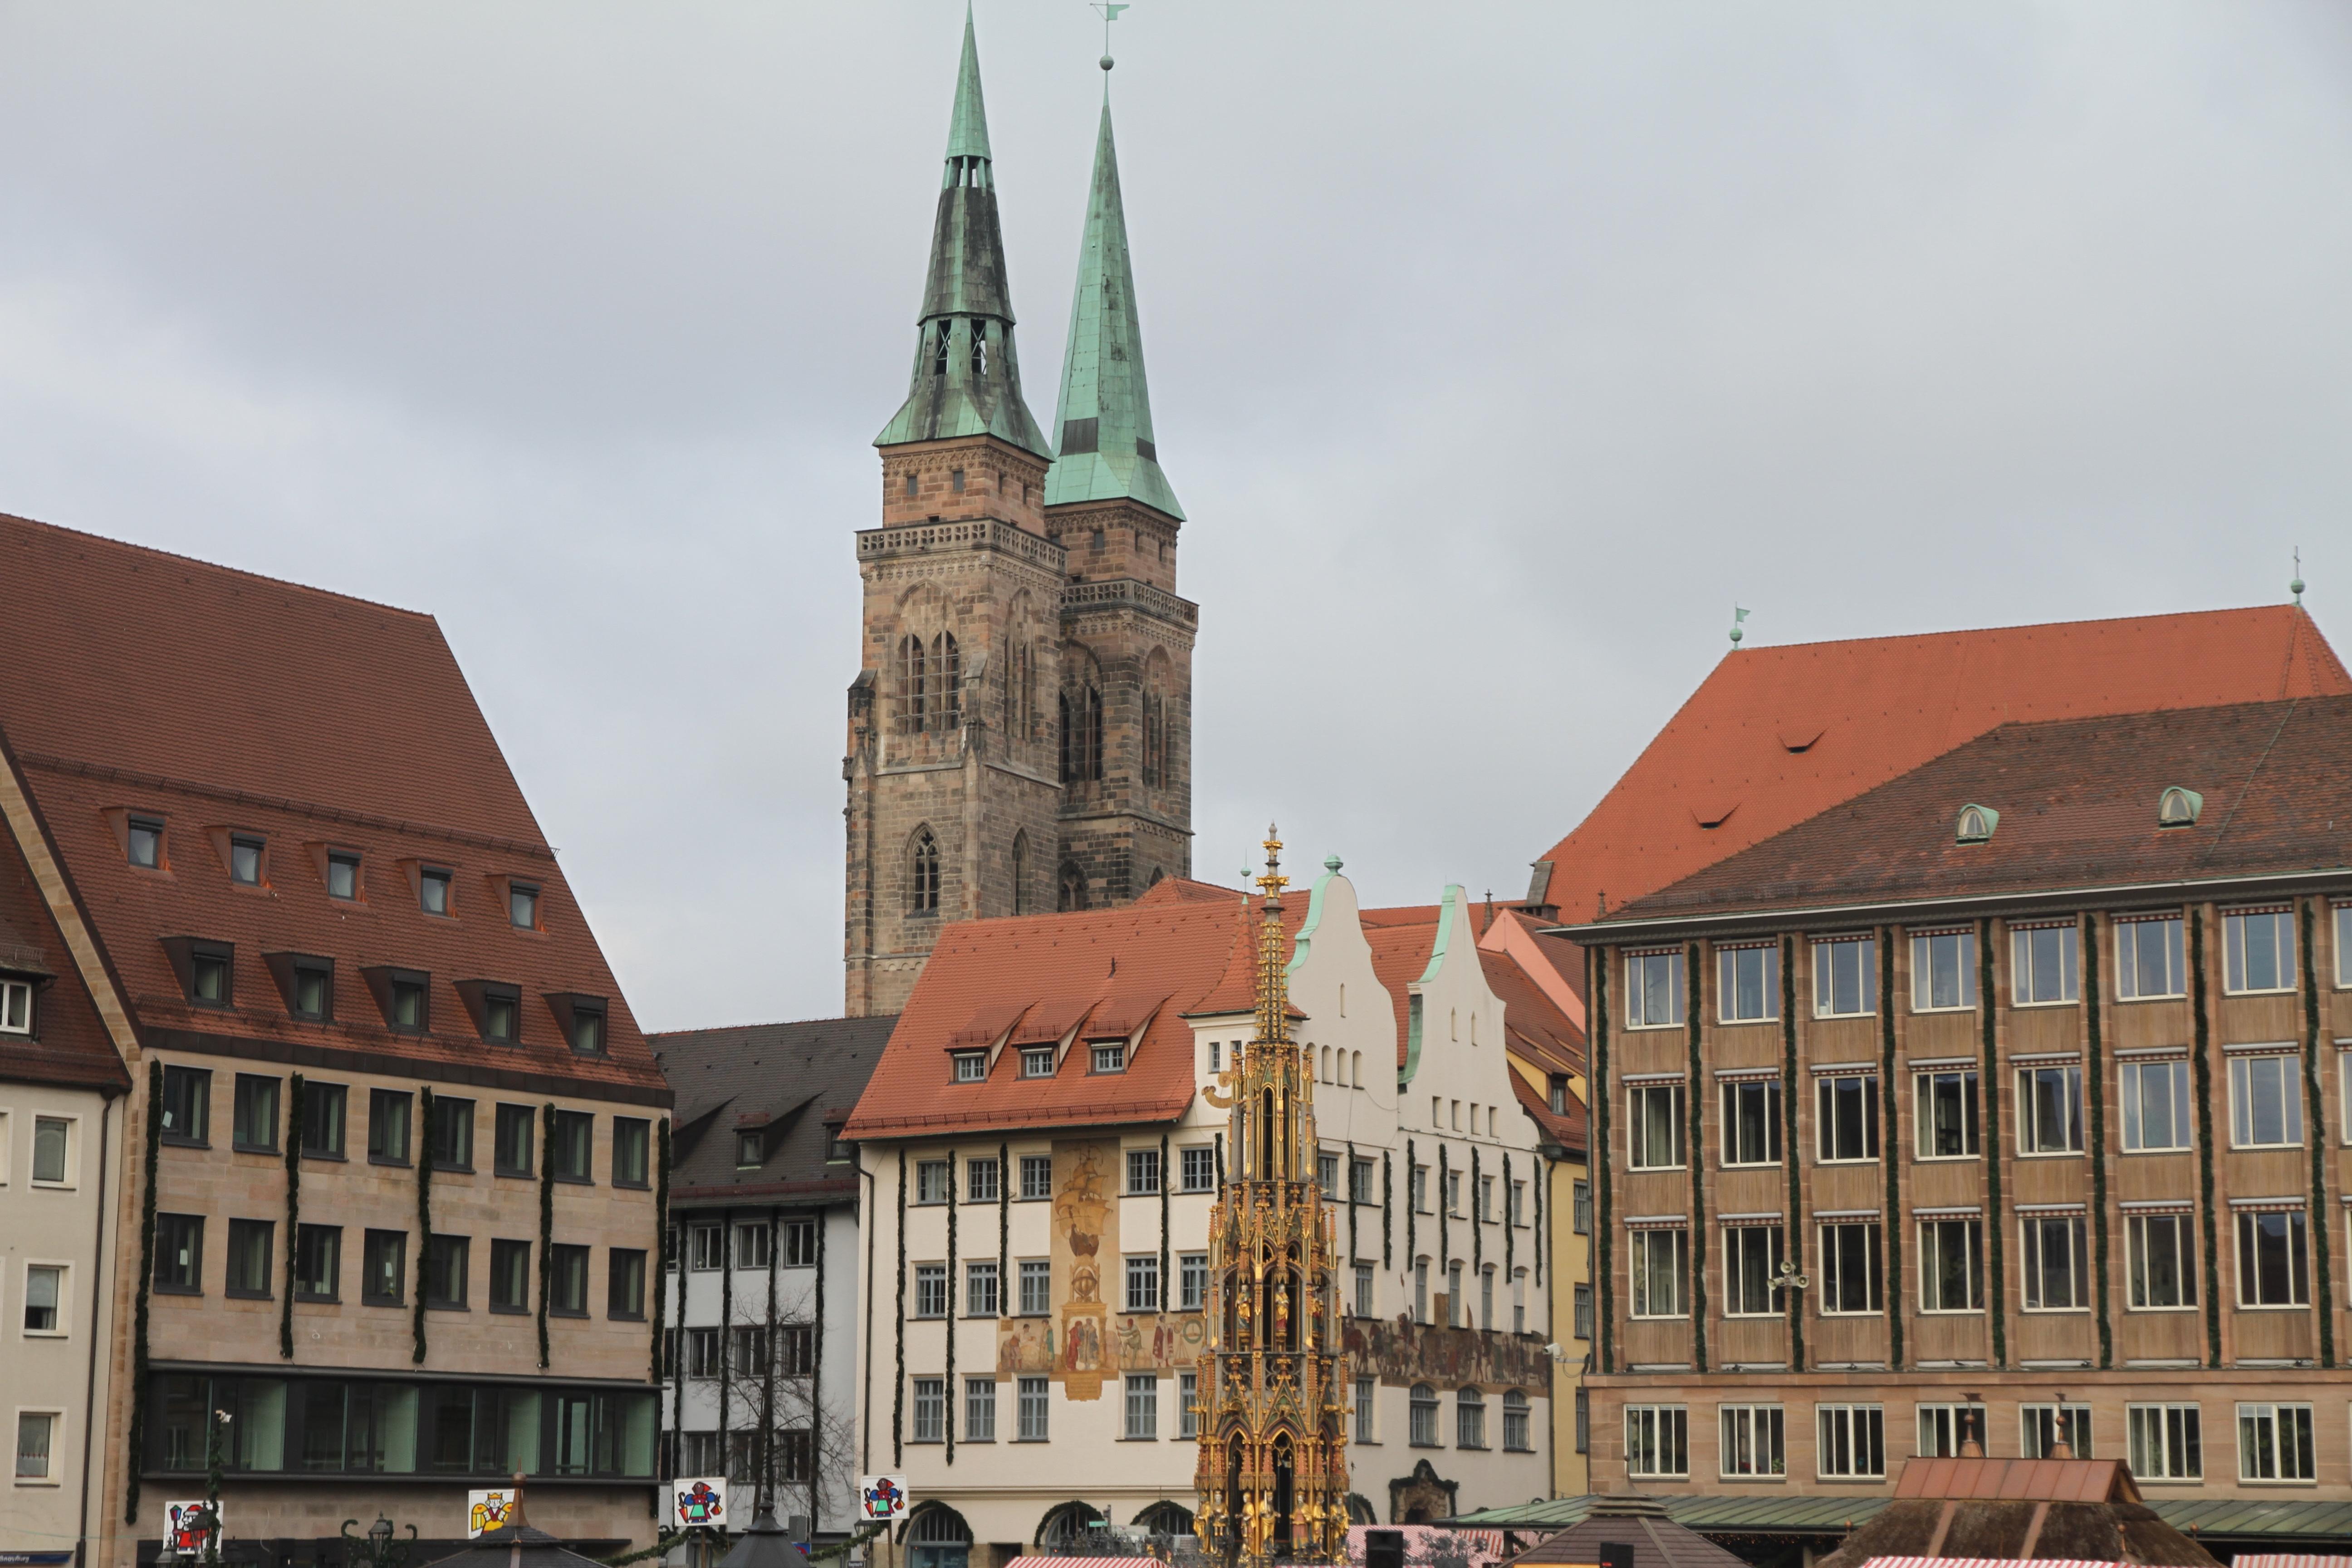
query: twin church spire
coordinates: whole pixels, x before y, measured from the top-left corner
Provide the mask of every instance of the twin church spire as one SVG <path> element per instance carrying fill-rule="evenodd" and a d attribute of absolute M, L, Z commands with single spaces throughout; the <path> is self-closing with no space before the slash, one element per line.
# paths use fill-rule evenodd
<path fill-rule="evenodd" d="M 1023 396 L 972 16 L 968 10 L 915 358 L 908 399 L 877 439 L 877 447 L 989 434 L 1052 461 L 1043 497 L 1045 505 L 1130 499 L 1181 521 L 1184 515 L 1157 460 L 1109 107 L 1103 105 L 1053 436 L 1041 432 Z"/>

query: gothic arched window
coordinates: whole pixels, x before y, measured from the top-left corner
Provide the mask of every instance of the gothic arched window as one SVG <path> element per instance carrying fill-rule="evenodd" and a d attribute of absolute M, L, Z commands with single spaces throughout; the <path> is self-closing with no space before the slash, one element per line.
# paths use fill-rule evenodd
<path fill-rule="evenodd" d="M 1083 690 L 1085 715 L 1084 748 L 1081 776 L 1091 781 L 1100 781 L 1104 775 L 1104 717 L 1101 692 L 1096 685 L 1088 684 Z"/>
<path fill-rule="evenodd" d="M 1028 842 L 1024 831 L 1017 832 L 1011 850 L 1012 914 L 1024 915 L 1027 910 Z"/>
<path fill-rule="evenodd" d="M 1061 912 L 1080 911 L 1087 909 L 1087 883 L 1084 871 L 1075 864 L 1064 866 L 1058 879 L 1057 908 Z"/>
<path fill-rule="evenodd" d="M 936 696 L 932 705 L 934 728 L 955 729 L 961 721 L 960 651 L 954 634 L 942 632 L 934 641 L 932 647 L 932 683 Z"/>
<path fill-rule="evenodd" d="M 903 731 L 908 733 L 919 733 L 925 729 L 927 718 L 927 676 L 929 661 L 925 644 L 919 637 L 909 634 L 900 640 L 898 680 Z"/>
<path fill-rule="evenodd" d="M 939 911 L 940 889 L 940 855 L 935 837 L 927 826 L 919 828 L 912 841 L 910 855 L 910 912 L 917 914 L 935 914 Z"/>
<path fill-rule="evenodd" d="M 1142 761 L 1143 782 L 1148 786 L 1157 786 L 1162 782 L 1164 741 L 1163 700 L 1156 689 L 1147 687 L 1142 700 L 1143 718 Z"/>
<path fill-rule="evenodd" d="M 1066 784 L 1074 781 L 1076 775 L 1073 767 L 1073 740 L 1072 706 L 1068 693 L 1065 692 L 1057 696 L 1057 732 L 1059 751 L 1059 779 Z"/>

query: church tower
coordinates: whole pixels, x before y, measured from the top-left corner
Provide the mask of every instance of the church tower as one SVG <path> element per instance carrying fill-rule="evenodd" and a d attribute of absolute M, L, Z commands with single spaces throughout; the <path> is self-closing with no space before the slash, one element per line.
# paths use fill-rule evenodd
<path fill-rule="evenodd" d="M 1173 595 L 1175 531 L 1182 516 L 1156 461 L 1108 108 L 1102 119 L 1061 395 L 1067 458 L 1060 465 L 1023 398 L 973 25 L 968 13 L 908 396 L 875 442 L 882 457 L 882 524 L 856 535 L 864 592 L 860 672 L 849 689 L 846 757 L 845 1012 L 858 1016 L 899 1011 L 946 921 L 1124 902 L 1190 864 L 1190 663 L 1198 609 Z"/>

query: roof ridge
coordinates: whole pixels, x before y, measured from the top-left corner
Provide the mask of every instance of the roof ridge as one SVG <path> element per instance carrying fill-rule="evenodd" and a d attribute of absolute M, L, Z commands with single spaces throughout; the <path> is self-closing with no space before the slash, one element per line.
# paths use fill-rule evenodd
<path fill-rule="evenodd" d="M 14 523 L 84 541 L 120 552 L 199 569 L 210 574 L 237 578 L 275 588 L 288 589 L 300 595 L 381 611 L 437 626 L 436 616 L 425 612 L 229 565 L 15 513 L 0 512 L 0 524 Z"/>
<path fill-rule="evenodd" d="M 2192 610 L 2168 611 L 2131 616 L 2115 616 L 1881 634 L 1751 647 L 1744 646 L 1722 656 L 1724 659 L 1757 653 L 1778 653 L 1802 649 L 1840 647 L 1867 643 L 1911 642 L 2070 627 L 2084 627 L 2171 620 L 2200 619 L 2271 612 L 2292 612 L 2295 605 L 2248 605 Z M 2302 619 L 2310 620 L 2307 610 Z"/>
<path fill-rule="evenodd" d="M 876 1014 L 791 1019 L 762 1020 L 746 1023 L 713 1025 L 657 1031 L 646 1031 L 646 1037 L 649 1040 L 691 1034 L 712 1034 L 725 1030 L 782 1027 L 831 1023 L 863 1023 L 872 1019 L 895 1019 L 896 1015 Z"/>

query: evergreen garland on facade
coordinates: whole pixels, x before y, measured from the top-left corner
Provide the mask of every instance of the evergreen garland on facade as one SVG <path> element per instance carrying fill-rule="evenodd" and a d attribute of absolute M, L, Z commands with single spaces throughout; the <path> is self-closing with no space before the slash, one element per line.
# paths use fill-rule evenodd
<path fill-rule="evenodd" d="M 1413 1193 L 1413 1174 L 1418 1169 L 1415 1140 L 1407 1138 L 1408 1188 L 1406 1210 L 1406 1246 L 1408 1272 L 1418 1263 L 1417 1237 L 1417 1219 L 1418 1208 Z"/>
<path fill-rule="evenodd" d="M 946 1309 L 943 1327 L 946 1343 L 942 1394 L 942 1432 L 946 1464 L 953 1465 L 957 1417 L 961 1404 L 955 1373 L 957 1304 L 959 1279 L 957 1249 L 959 1197 L 956 1152 L 950 1150 L 947 1162 L 947 1254 L 945 1270 Z"/>
<path fill-rule="evenodd" d="M 1544 1227 L 1545 1187 L 1549 1178 L 1549 1173 L 1544 1161 L 1538 1156 L 1536 1165 L 1531 1168 L 1530 1188 L 1533 1198 L 1532 1246 L 1535 1283 L 1540 1287 L 1543 1283 L 1547 1240 Z"/>
<path fill-rule="evenodd" d="M 286 1214 L 285 1284 L 281 1295 L 279 1335 L 281 1359 L 291 1361 L 294 1349 L 292 1311 L 299 1250 L 300 1152 L 305 1136 L 305 1089 L 303 1074 L 296 1073 L 290 1076 L 288 1126 L 283 1157 L 286 1169 Z"/>
<path fill-rule="evenodd" d="M 1486 1217 L 1482 1211 L 1481 1159 L 1479 1149 L 1474 1144 L 1471 1151 L 1470 1184 L 1473 1239 L 1472 1274 L 1475 1279 L 1483 1279 L 1483 1226 Z"/>
<path fill-rule="evenodd" d="M 1170 1269 L 1171 1190 L 1174 1175 L 1169 1164 L 1171 1147 L 1169 1135 L 1163 1132 L 1160 1147 L 1160 1240 L 1159 1282 L 1159 1310 L 1164 1313 L 1169 1310 Z M 1000 1271 L 999 1289 L 1001 1305 L 1003 1279 Z"/>
<path fill-rule="evenodd" d="M 1802 1268 L 1803 1218 L 1798 1138 L 1797 1036 L 1793 970 L 1793 938 L 1780 939 L 1780 1006 L 1784 1055 L 1782 1086 L 1784 1152 L 1787 1157 L 1789 1219 L 1784 1242 L 1784 1259 L 1791 1269 Z M 1804 1371 L 1804 1339 L 1801 1301 L 1798 1291 L 1786 1291 L 1790 1350 L 1790 1370 Z"/>
<path fill-rule="evenodd" d="M 1986 1246 L 1989 1280 L 1987 1304 L 1990 1319 L 1992 1366 L 1999 1368 L 2006 1365 L 2005 1255 L 2001 1196 L 1998 1027 L 1990 920 L 1978 921 L 1979 1005 L 1983 1059 L 1979 1092 L 1984 1105 L 1979 1142 L 1986 1167 L 1987 1194 Z"/>
<path fill-rule="evenodd" d="M 421 1365 L 427 1359 L 427 1342 L 425 1286 L 432 1238 L 431 1179 L 433 1166 L 432 1136 L 434 1094 L 428 1085 L 419 1087 L 419 1120 L 412 1144 L 417 1173 L 417 1205 L 419 1243 L 412 1307 L 412 1363 Z"/>
<path fill-rule="evenodd" d="M 903 1462 L 903 1410 L 906 1378 L 906 1291 L 907 1288 L 906 1195 L 907 1155 L 903 1144 L 898 1151 L 896 1215 L 897 1280 L 895 1301 L 895 1363 L 891 1427 L 894 1470 Z"/>
<path fill-rule="evenodd" d="M 1898 1183 L 1898 1163 L 1890 1148 L 1885 1160 L 1885 1215 L 1896 1221 L 1883 1226 L 1885 1272 L 1884 1293 L 1889 1334 L 1889 1372 L 1901 1370 L 1904 1352 L 1903 1296 L 1901 1265 L 1902 1231 Z M 1896 1039 L 1894 1004 L 1894 934 L 1891 927 L 1880 927 L 1877 933 L 1879 995 L 1878 1000 L 1882 1037 L 1882 1137 L 1891 1142 L 1899 1125 L 1895 1077 Z"/>
<path fill-rule="evenodd" d="M 1612 1121 L 1609 1071 L 1609 967 L 1605 950 L 1596 950 L 1588 955 L 1588 994 L 1591 997 L 1592 1048 L 1591 1109 L 1594 1124 L 1591 1168 L 1596 1179 L 1597 1211 L 1591 1242 L 1597 1255 L 1593 1274 L 1598 1287 L 1598 1368 L 1603 1374 L 1613 1373 L 1613 1259 Z"/>
<path fill-rule="evenodd" d="M 1516 1232 L 1517 1217 L 1515 1208 L 1514 1172 L 1510 1154 L 1507 1152 L 1503 1154 L 1502 1183 L 1505 1198 L 1504 1228 L 1505 1252 L 1505 1276 L 1507 1280 L 1516 1281 Z"/>
<path fill-rule="evenodd" d="M 2113 1335 L 2110 1311 L 2109 1261 L 2110 1237 L 2107 1213 L 2106 1103 L 2105 1094 L 2099 953 L 2099 927 L 2095 916 L 2081 916 L 2078 946 L 2084 964 L 2082 990 L 2085 1009 L 2086 1067 L 2089 1082 L 2089 1142 L 2092 1196 L 2094 1268 L 2091 1281 L 2096 1295 L 2096 1330 L 2099 1346 L 2098 1368 L 2113 1367 Z"/>
<path fill-rule="evenodd" d="M 1359 1206 L 1353 1173 L 1356 1167 L 1356 1147 L 1350 1141 L 1347 1145 L 1349 1161 L 1347 1180 L 1349 1236 L 1348 1257 L 1352 1266 L 1359 1258 L 1358 1237 L 1358 1210 Z"/>
<path fill-rule="evenodd" d="M 649 1357 L 651 1380 L 657 1384 L 664 1380 L 663 1350 L 673 1242 L 668 1219 L 672 1153 L 670 1121 L 665 1116 L 656 1122 L 656 1240 L 655 1274 L 648 1286 L 653 1297 Z"/>
<path fill-rule="evenodd" d="M 780 1215 L 772 1205 L 768 1213 L 767 1291 L 762 1362 L 761 1439 L 755 1447 L 761 1463 L 757 1484 L 757 1512 L 765 1513 L 772 1510 L 772 1485 L 776 1468 L 773 1437 L 775 1431 L 775 1394 L 774 1381 L 779 1313 L 776 1283 L 777 1254 L 781 1238 Z"/>
<path fill-rule="evenodd" d="M 2218 1368 L 2221 1365 L 2221 1298 L 2213 1161 L 2212 1085 L 2209 1058 L 2210 1026 L 2203 911 L 2192 904 L 2184 912 L 2189 930 L 2189 967 L 2192 995 L 2193 1052 L 2191 1058 L 2193 1091 L 2198 1121 L 2197 1139 L 2205 1283 L 2205 1313 L 2208 1344 L 2208 1367 Z"/>
<path fill-rule="evenodd" d="M 1448 1147 L 1441 1138 L 1438 1149 L 1434 1201 L 1439 1234 L 1437 1284 L 1439 1289 L 1449 1290 L 1448 1321 L 1458 1321 L 1460 1303 L 1450 1299 L 1456 1293 L 1451 1290 L 1450 1260 L 1450 1210 L 1447 1179 L 1451 1173 Z"/>
<path fill-rule="evenodd" d="M 2320 1084 L 2318 980 L 2315 967 L 2315 902 L 2309 899 L 2298 900 L 2305 1040 L 2304 1079 L 2307 1103 L 2306 1124 L 2310 1128 L 2311 1215 L 2310 1232 L 2315 1250 L 2315 1271 L 2319 1332 L 2319 1366 L 2331 1369 L 2336 1363 L 2335 1350 L 2331 1226 L 2326 1204 L 2325 1110 Z"/>
<path fill-rule="evenodd" d="M 543 1106 L 541 1147 L 540 1260 L 537 1304 L 538 1366 L 544 1371 L 550 1364 L 550 1343 L 548 1316 L 551 1288 L 551 1258 L 554 1192 L 552 1154 L 555 1133 L 556 1108 L 551 1100 Z"/>
<path fill-rule="evenodd" d="M 1685 947 L 1686 1014 L 1688 1142 L 1685 1152 L 1690 1179 L 1691 1199 L 1688 1258 L 1694 1368 L 1700 1374 L 1708 1371 L 1706 1347 L 1706 1276 L 1704 1188 L 1704 1110 L 1706 1100 L 1702 1065 L 1703 991 L 1700 945 L 1694 942 Z M 1784 985 L 1790 984 L 1784 963 Z"/>
<path fill-rule="evenodd" d="M 1382 1268 L 1384 1272 L 1393 1268 L 1392 1246 L 1392 1151 L 1384 1150 L 1382 1155 L 1381 1217 L 1382 1232 Z"/>
<path fill-rule="evenodd" d="M 1009 1309 L 1018 1300 L 1010 1294 L 1013 1289 L 1009 1244 L 1011 1194 L 1013 1170 L 1010 1163 L 1009 1144 L 1001 1142 L 998 1157 L 999 1217 L 999 1306 L 1001 1315 L 1013 1315 Z"/>
<path fill-rule="evenodd" d="M 829 1230 L 828 1215 L 821 1209 L 816 1217 L 817 1243 L 814 1280 L 813 1347 L 810 1377 L 810 1440 L 809 1507 L 812 1533 L 822 1529 L 819 1506 L 824 1458 L 822 1440 L 824 1423 L 821 1393 L 821 1373 L 824 1360 L 827 1245 Z"/>
<path fill-rule="evenodd" d="M 140 1271 L 135 1298 L 132 1358 L 132 1391 L 127 1444 L 124 1523 L 136 1523 L 140 1505 L 150 1366 L 150 1292 L 152 1275 L 157 1182 L 159 1171 L 163 1070 L 160 1059 L 150 1057 L 144 1107 Z"/>

